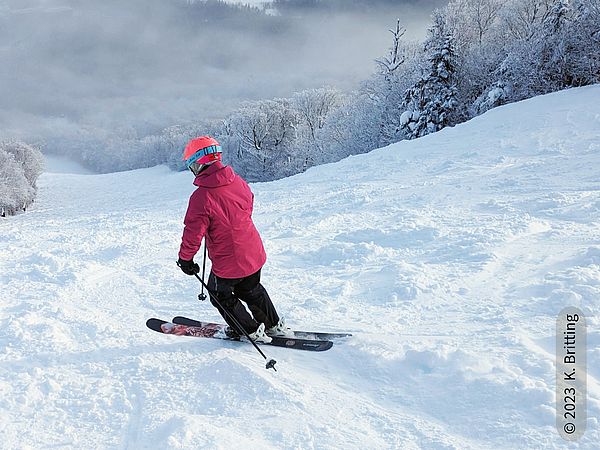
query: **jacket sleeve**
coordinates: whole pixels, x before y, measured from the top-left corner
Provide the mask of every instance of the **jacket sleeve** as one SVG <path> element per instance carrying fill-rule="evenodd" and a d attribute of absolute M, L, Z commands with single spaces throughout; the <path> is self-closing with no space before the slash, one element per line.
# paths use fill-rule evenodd
<path fill-rule="evenodd" d="M 210 223 L 209 217 L 204 208 L 203 202 L 193 194 L 190 199 L 184 221 L 184 227 L 181 246 L 180 245 L 179 257 L 183 260 L 192 260 L 199 249 L 203 238 L 207 230 Z"/>

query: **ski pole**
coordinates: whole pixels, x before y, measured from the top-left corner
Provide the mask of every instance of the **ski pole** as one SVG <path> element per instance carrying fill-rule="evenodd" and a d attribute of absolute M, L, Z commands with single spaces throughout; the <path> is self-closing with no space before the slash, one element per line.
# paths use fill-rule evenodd
<path fill-rule="evenodd" d="M 276 362 L 274 359 L 268 359 L 267 357 L 255 342 L 250 337 L 248 333 L 235 317 L 229 311 L 224 308 L 214 294 L 210 291 L 205 283 L 198 275 L 199 274 L 194 274 L 197 279 L 201 282 L 203 286 L 207 291 L 210 296 L 215 302 L 225 313 L 231 321 L 238 329 L 238 331 L 242 332 L 245 336 L 252 344 L 260 354 L 267 362 L 266 365 L 266 370 L 271 368 L 275 371 L 277 371 L 275 366 Z"/>
<path fill-rule="evenodd" d="M 202 280 L 206 279 L 205 278 L 206 262 L 207 257 L 207 253 L 206 238 L 204 241 L 204 252 L 202 270 Z M 204 283 L 203 283 L 201 292 L 198 296 L 199 301 L 205 301 L 207 297 L 206 296 L 204 292 Z"/>
<path fill-rule="evenodd" d="M 272 370 L 277 371 L 275 366 L 276 362 L 274 359 L 268 359 L 267 357 L 259 347 L 250 337 L 246 330 L 245 330 L 234 316 L 228 311 L 224 308 L 216 297 L 209 289 L 205 283 L 196 272 L 194 275 L 200 282 L 206 290 L 210 296 L 220 308 L 224 311 L 227 316 L 240 332 L 248 339 L 263 358 L 267 361 L 266 365 L 266 369 L 274 369 Z M 178 266 L 181 267 L 178 261 Z"/>

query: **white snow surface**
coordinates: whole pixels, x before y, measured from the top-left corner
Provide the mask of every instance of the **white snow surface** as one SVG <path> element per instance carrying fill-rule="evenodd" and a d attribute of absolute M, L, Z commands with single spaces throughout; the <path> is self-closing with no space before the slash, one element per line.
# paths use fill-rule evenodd
<path fill-rule="evenodd" d="M 494 109 L 469 122 L 414 141 L 406 141 L 279 181 L 251 185 L 256 197 L 254 217 L 269 255 L 262 279 L 282 316 L 296 329 L 350 331 L 355 335 L 322 354 L 263 346 L 268 356 L 277 360 L 278 372 L 269 371 L 251 345 L 214 340 L 161 335 L 145 328 L 146 318 L 182 315 L 214 321 L 221 319 L 211 304 L 197 302 L 198 283 L 175 266 L 188 196 L 194 189 L 190 175 L 162 167 L 94 176 L 57 169 L 40 177 L 38 201 L 27 213 L 0 221 L 0 449 L 82 448 L 87 449 L 419 449 L 498 449 L 599 448 L 600 434 L 600 85 L 561 92 Z M 577 444 L 567 445 L 555 431 L 555 322 L 558 312 L 569 304 L 585 311 L 588 327 L 588 416 L 586 433 Z"/>

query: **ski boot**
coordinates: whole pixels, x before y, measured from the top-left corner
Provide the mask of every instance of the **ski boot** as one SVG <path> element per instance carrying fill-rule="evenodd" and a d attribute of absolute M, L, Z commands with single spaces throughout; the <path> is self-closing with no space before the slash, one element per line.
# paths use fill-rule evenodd
<path fill-rule="evenodd" d="M 281 318 L 277 324 L 267 329 L 266 332 L 267 335 L 273 337 L 294 337 L 294 333 L 290 327 L 286 326 L 285 319 Z"/>
<path fill-rule="evenodd" d="M 255 342 L 269 343 L 273 340 L 272 339 L 271 337 L 265 334 L 265 327 L 264 323 L 261 323 L 255 332 L 249 334 L 250 339 Z"/>

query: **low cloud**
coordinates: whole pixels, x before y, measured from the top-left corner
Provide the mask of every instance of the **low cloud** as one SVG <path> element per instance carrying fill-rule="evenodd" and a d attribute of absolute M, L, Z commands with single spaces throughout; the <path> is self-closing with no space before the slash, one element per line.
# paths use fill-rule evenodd
<path fill-rule="evenodd" d="M 423 38 L 433 3 L 418 7 L 419 2 L 400 3 L 369 11 L 319 14 L 306 12 L 301 16 L 266 16 L 259 12 L 232 12 L 217 4 L 211 12 L 179 0 L 103 0 L 12 0 L 0 2 L 0 126 L 6 136 L 32 140 L 62 133 L 61 127 L 69 128 L 69 136 L 80 126 L 142 135 L 173 124 L 201 119 L 222 117 L 244 100 L 290 96 L 294 91 L 326 85 L 350 90 L 375 70 L 374 59 L 384 54 L 390 42 L 389 28 L 394 27 L 397 16 L 408 30 L 407 38 Z"/>

